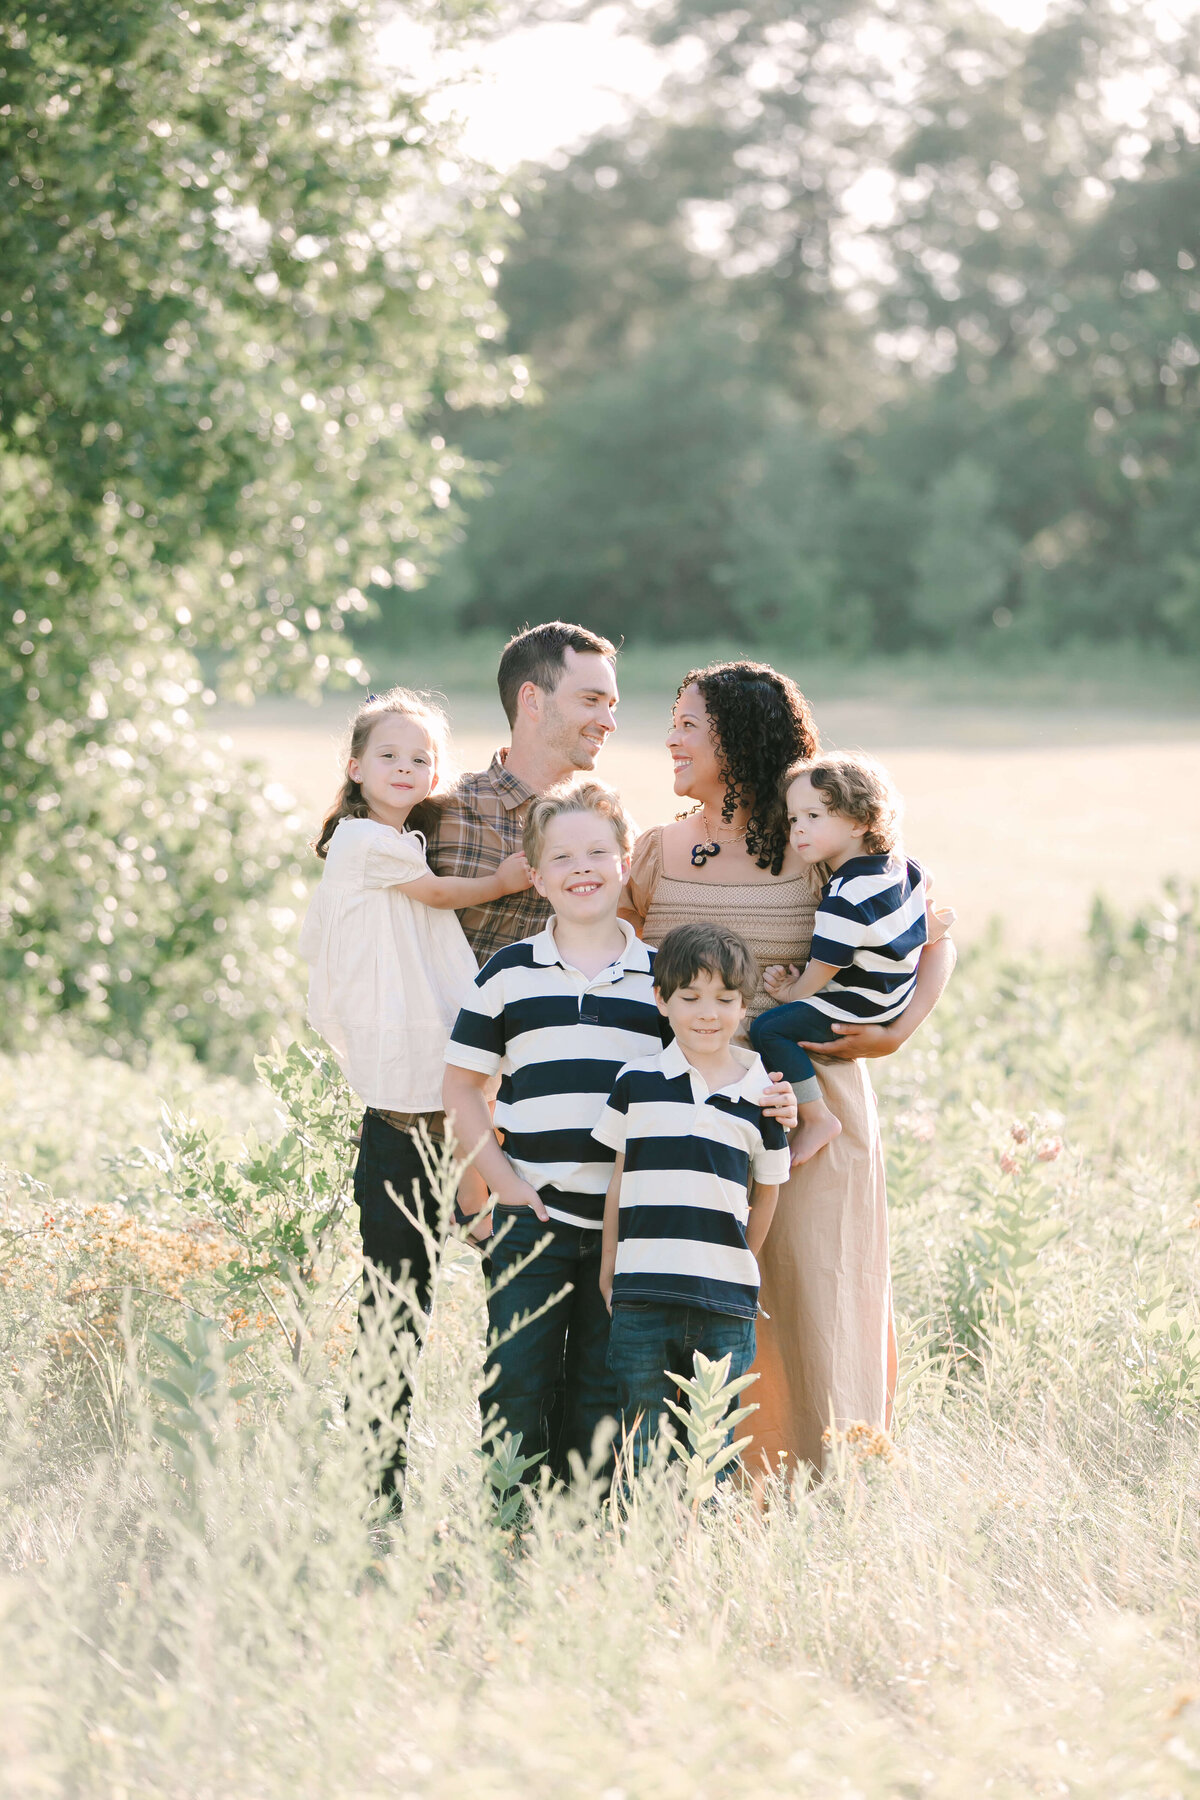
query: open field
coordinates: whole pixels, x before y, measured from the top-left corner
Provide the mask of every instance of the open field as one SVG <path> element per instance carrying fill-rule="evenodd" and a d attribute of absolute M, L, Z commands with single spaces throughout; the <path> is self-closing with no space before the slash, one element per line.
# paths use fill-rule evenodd
<path fill-rule="evenodd" d="M 1097 892 L 1124 908 L 1153 896 L 1167 877 L 1200 878 L 1200 699 L 1183 680 L 1153 701 L 1153 680 L 1033 683 L 988 686 L 979 675 L 957 683 L 971 698 L 958 701 L 950 678 L 920 681 L 902 673 L 860 681 L 849 695 L 845 676 L 809 686 L 826 743 L 867 749 L 887 762 L 907 800 L 907 845 L 935 874 L 940 896 L 957 907 L 961 941 L 976 941 L 996 919 L 1009 943 L 1067 948 L 1077 940 Z M 339 780 L 339 756 L 352 701 L 335 695 L 316 708 L 282 700 L 265 700 L 249 711 L 221 708 L 216 722 L 240 754 L 256 759 L 297 798 L 306 827 L 314 827 Z M 637 666 L 626 686 L 618 731 L 606 749 L 597 772 L 617 786 L 642 825 L 670 818 L 678 810 L 662 740 L 682 656 L 669 666 L 660 652 L 651 667 Z M 410 674 L 448 692 L 456 753 L 463 768 L 482 767 L 504 735 L 503 714 L 482 680 L 471 681 L 459 662 Z"/>
<path fill-rule="evenodd" d="M 696 1515 L 669 1471 L 650 1475 L 627 1512 L 597 1511 L 596 1497 L 537 1500 L 521 1538 L 498 1514 L 476 1450 L 482 1332 L 479 1266 L 463 1250 L 446 1253 L 421 1378 L 409 1506 L 401 1526 L 371 1528 L 367 1376 L 348 1362 L 355 1280 L 351 1222 L 336 1218 L 308 1274 L 262 1258 L 350 1166 L 349 1111 L 321 1080 L 283 1071 L 274 1100 L 169 1061 L 139 1073 L 56 1046 L 0 1062 L 0 1329 L 7 1383 L 0 1462 L 0 1794 L 11 1800 L 753 1800 L 967 1800 L 1052 1795 L 1094 1800 L 1186 1800 L 1200 1792 L 1200 1316 L 1196 1298 L 1200 982 L 1196 920 L 1164 919 L 1147 952 L 1117 932 L 1103 957 L 1069 964 L 969 953 L 932 1028 L 874 1071 L 888 1149 L 903 1366 L 895 1445 L 870 1434 L 839 1446 L 819 1491 L 773 1491 L 766 1512 L 738 1490 Z M 147 1161 L 160 1094 L 182 1106 L 167 1155 Z M 271 1152 L 243 1133 L 277 1135 L 273 1103 L 294 1129 Z"/>

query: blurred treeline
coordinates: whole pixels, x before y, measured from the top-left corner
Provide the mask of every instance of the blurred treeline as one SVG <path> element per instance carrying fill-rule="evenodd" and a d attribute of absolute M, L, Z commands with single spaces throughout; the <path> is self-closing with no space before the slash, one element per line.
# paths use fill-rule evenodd
<path fill-rule="evenodd" d="M 656 0 L 629 8 L 628 27 L 680 56 L 681 68 L 653 107 L 549 166 L 522 171 L 519 227 L 508 244 L 497 293 L 510 351 L 527 359 L 543 403 L 460 425 L 461 439 L 492 471 L 428 600 L 447 622 L 505 627 L 560 614 L 639 639 L 717 634 L 779 649 L 999 648 L 1135 638 L 1188 654 L 1200 649 L 1200 129 L 1196 34 L 1144 0 L 1057 5 L 1035 33 L 1009 28 L 976 0 L 737 0 Z M 429 626 L 430 605 L 381 594 L 387 635 Z"/>

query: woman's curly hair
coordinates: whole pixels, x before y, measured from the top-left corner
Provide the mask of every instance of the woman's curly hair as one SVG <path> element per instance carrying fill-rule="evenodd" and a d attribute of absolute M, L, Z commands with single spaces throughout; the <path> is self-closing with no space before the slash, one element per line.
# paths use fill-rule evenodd
<path fill-rule="evenodd" d="M 740 805 L 749 807 L 746 848 L 759 867 L 779 874 L 788 842 L 787 824 L 778 803 L 781 776 L 792 763 L 816 756 L 820 738 L 807 701 L 796 683 L 764 662 L 736 661 L 690 671 L 680 684 L 676 700 L 693 683 L 699 688 L 712 726 L 720 771 L 727 788 L 721 816 L 730 823 Z"/>

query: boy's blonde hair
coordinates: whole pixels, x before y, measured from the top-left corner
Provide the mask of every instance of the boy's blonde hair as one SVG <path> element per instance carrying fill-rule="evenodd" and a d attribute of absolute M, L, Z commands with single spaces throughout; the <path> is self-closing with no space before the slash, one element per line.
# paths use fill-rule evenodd
<path fill-rule="evenodd" d="M 866 754 L 833 752 L 791 765 L 781 783 L 781 803 L 786 811 L 787 790 L 798 778 L 805 776 L 822 796 L 830 812 L 868 827 L 861 844 L 864 854 L 889 854 L 899 848 L 902 803 L 885 768 Z"/>
<path fill-rule="evenodd" d="M 547 830 L 554 820 L 567 814 L 592 813 L 607 820 L 611 825 L 623 858 L 629 856 L 633 840 L 633 828 L 615 791 L 598 782 L 584 781 L 572 786 L 554 790 L 535 799 L 529 809 L 523 831 L 523 852 L 531 867 L 536 868 L 540 860 Z"/>

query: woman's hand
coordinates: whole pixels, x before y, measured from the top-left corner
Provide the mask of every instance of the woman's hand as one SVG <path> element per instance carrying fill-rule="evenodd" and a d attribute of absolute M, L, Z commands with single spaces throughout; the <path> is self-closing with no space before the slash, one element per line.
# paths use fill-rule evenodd
<path fill-rule="evenodd" d="M 774 1002 L 781 1003 L 789 1000 L 793 986 L 800 979 L 800 970 L 794 965 L 785 966 L 772 964 L 763 971 L 763 986 Z"/>
<path fill-rule="evenodd" d="M 898 1050 L 906 1039 L 907 1034 L 899 1035 L 896 1021 L 889 1025 L 865 1024 L 832 1024 L 832 1031 L 837 1034 L 837 1043 L 801 1043 L 800 1047 L 805 1049 L 813 1056 L 845 1061 L 888 1056 Z"/>

